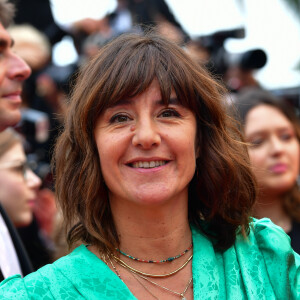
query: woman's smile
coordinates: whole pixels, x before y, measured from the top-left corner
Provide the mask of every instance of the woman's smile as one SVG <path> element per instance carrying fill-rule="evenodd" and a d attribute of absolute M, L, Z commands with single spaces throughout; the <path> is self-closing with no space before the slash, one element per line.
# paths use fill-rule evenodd
<path fill-rule="evenodd" d="M 153 171 L 163 169 L 159 167 L 161 167 L 164 166 L 170 162 L 170 160 L 169 159 L 159 158 L 137 158 L 129 161 L 126 165 L 134 169 L 150 169 Z"/>
<path fill-rule="evenodd" d="M 159 161 L 155 160 L 157 161 L 151 160 L 153 161 L 140 161 L 130 164 L 130 167 L 135 168 L 151 169 L 156 168 L 160 166 L 162 166 L 166 164 L 168 162 L 160 160 Z"/>

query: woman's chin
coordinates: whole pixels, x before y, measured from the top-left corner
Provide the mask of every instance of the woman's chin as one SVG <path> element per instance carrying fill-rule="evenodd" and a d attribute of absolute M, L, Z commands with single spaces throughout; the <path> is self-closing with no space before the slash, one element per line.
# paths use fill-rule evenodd
<path fill-rule="evenodd" d="M 28 215 L 18 218 L 18 220 L 14 221 L 14 225 L 18 228 L 19 227 L 25 227 L 29 225 L 30 225 L 30 222 L 31 224 L 33 217 L 31 213 L 30 215 Z"/>
<path fill-rule="evenodd" d="M 143 205 L 147 206 L 147 207 L 151 206 L 155 207 L 163 205 L 167 203 L 170 198 L 168 195 L 154 193 L 150 194 L 143 193 L 143 194 L 136 195 L 135 200 L 134 200 L 136 204 Z"/>

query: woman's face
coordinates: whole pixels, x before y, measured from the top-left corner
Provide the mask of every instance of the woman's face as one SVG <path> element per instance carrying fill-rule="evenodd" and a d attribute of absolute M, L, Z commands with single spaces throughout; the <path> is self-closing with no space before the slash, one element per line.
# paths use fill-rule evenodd
<path fill-rule="evenodd" d="M 176 98 L 175 93 L 172 93 L 170 103 L 167 108 L 161 101 L 161 95 L 158 83 L 155 79 L 150 86 L 144 93 L 129 99 L 122 100 L 114 106 L 106 110 L 97 121 L 94 134 L 99 154 L 102 173 L 106 184 L 109 190 L 110 201 L 122 200 L 143 204 L 160 204 L 173 199 L 181 200 L 182 198 L 187 201 L 188 185 L 194 175 L 196 156 L 195 152 L 196 126 L 196 120 L 194 114 L 188 109 L 180 105 Z"/>
<path fill-rule="evenodd" d="M 0 201 L 11 220 L 16 226 L 27 226 L 32 220 L 32 212 L 34 203 L 37 195 L 37 191 L 41 184 L 41 180 L 29 169 L 24 169 L 24 164 L 27 161 L 21 143 L 17 143 L 0 157 Z M 26 170 L 25 173 L 25 179 L 24 176 L 24 170 Z"/>
<path fill-rule="evenodd" d="M 261 104 L 251 109 L 247 115 L 245 126 L 245 134 L 247 142 L 253 144 L 249 148 L 250 159 L 260 188 L 269 193 L 274 195 L 283 193 L 287 191 L 294 185 L 299 172 L 299 142 L 296 136 L 293 125 L 280 110 L 270 105 Z"/>

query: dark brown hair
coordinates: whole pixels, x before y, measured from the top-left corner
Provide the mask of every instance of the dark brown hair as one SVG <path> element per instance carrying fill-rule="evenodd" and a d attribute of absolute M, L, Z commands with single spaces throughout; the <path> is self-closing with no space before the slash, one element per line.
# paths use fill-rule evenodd
<path fill-rule="evenodd" d="M 300 123 L 296 113 L 295 107 L 289 102 L 283 99 L 279 98 L 267 91 L 259 88 L 249 88 L 241 93 L 236 99 L 234 104 L 236 113 L 238 118 L 244 128 L 246 122 L 246 118 L 250 110 L 259 105 L 268 105 L 273 107 L 279 110 L 291 123 L 295 131 L 295 133 L 300 145 Z M 283 207 L 289 216 L 294 220 L 300 222 L 300 192 L 299 187 L 296 180 L 294 186 L 284 195 L 282 205 L 283 203 Z"/>
<path fill-rule="evenodd" d="M 189 185 L 189 220 L 213 239 L 218 249 L 226 249 L 234 243 L 238 230 L 247 233 L 249 229 L 249 213 L 256 197 L 255 180 L 250 170 L 246 148 L 230 118 L 226 115 L 222 87 L 201 67 L 196 63 L 177 45 L 151 32 L 145 35 L 126 34 L 119 37 L 102 48 L 97 56 L 80 71 L 71 97 L 64 130 L 58 140 L 55 151 L 56 185 L 57 197 L 63 211 L 67 226 L 74 225 L 69 233 L 68 240 L 70 244 L 80 240 L 97 246 L 100 251 L 117 246 L 119 242 L 111 212 L 105 184 L 101 173 L 99 159 L 94 137 L 95 122 L 105 109 L 122 99 L 140 94 L 148 88 L 154 79 L 158 80 L 163 101 L 167 104 L 173 88 L 180 103 L 194 112 L 197 120 L 197 136 L 200 152 L 194 177 Z"/>

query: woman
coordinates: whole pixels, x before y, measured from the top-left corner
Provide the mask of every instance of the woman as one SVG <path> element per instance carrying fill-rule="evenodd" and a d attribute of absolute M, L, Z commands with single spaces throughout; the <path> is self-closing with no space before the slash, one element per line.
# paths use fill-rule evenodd
<path fill-rule="evenodd" d="M 72 95 L 64 129 L 56 146 L 56 193 L 68 226 L 72 226 L 67 238 L 71 245 L 80 241 L 84 243 L 68 255 L 28 276 L 22 280 L 18 275 L 3 282 L 0 288 L 0 297 L 12 297 L 62 299 L 172 299 L 285 299 L 297 296 L 299 258 L 290 247 L 288 239 L 283 231 L 266 220 L 250 222 L 249 215 L 256 196 L 254 178 L 249 168 L 245 145 L 240 142 L 239 134 L 226 115 L 222 102 L 221 87 L 178 46 L 153 34 L 144 35 L 123 35 L 105 46 L 99 53 L 80 73 Z"/>
<path fill-rule="evenodd" d="M 26 158 L 23 148 L 21 138 L 16 132 L 11 129 L 8 129 L 1 133 L 0 134 L 0 202 L 16 227 L 21 227 L 29 225 L 33 218 L 33 209 L 37 196 L 37 192 L 41 184 L 40 178 L 35 175 L 27 165 Z"/>
<path fill-rule="evenodd" d="M 41 228 L 37 222 L 36 217 L 38 216 L 36 208 L 38 203 L 42 201 L 46 202 L 46 197 L 41 194 L 40 187 L 42 182 L 40 178 L 34 174 L 32 170 L 28 167 L 22 143 L 21 136 L 12 129 L 8 129 L 0 133 L 0 203 L 17 229 L 35 271 L 36 269 L 52 261 L 49 250 L 45 242 L 46 240 L 43 234 L 41 234 Z M 14 275 L 6 263 L 6 274 Z M 8 251 L 0 246 L 0 253 L 3 254 L 3 251 Z M 0 239 L 0 245 L 8 241 Z M 46 212 L 49 216 L 49 211 Z M 13 264 L 13 256 L 9 255 L 12 257 Z"/>
<path fill-rule="evenodd" d="M 254 216 L 258 218 L 268 217 L 276 224 L 282 227 L 286 233 L 290 235 L 293 249 L 300 254 L 300 193 L 297 179 L 299 175 L 300 157 L 300 123 L 291 106 L 282 100 L 276 98 L 268 92 L 260 89 L 249 89 L 240 95 L 237 99 L 236 106 L 241 117 L 246 141 L 249 143 L 249 153 L 254 173 L 256 176 L 259 188 L 258 199 L 254 208 Z"/>
<path fill-rule="evenodd" d="M 26 160 L 26 156 L 23 148 L 22 139 L 20 135 L 12 129 L 8 129 L 0 133 L 0 203 L 17 229 L 34 269 L 35 270 L 53 261 L 52 257 L 51 240 L 45 232 L 45 228 L 49 228 L 56 210 L 52 207 L 55 203 L 53 192 L 45 188 L 41 189 L 42 181 L 29 167 Z"/>

